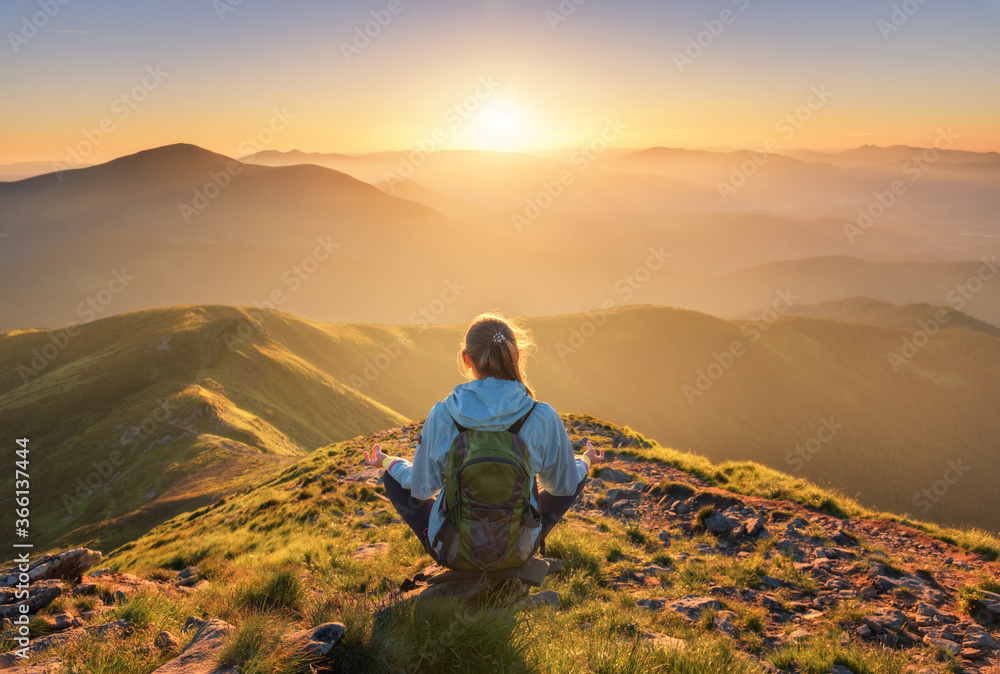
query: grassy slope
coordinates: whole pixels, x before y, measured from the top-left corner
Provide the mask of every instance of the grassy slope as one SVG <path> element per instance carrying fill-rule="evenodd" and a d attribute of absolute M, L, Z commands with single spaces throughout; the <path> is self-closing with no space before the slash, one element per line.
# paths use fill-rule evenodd
<path fill-rule="evenodd" d="M 140 312 L 87 324 L 45 371 L 24 386 L 13 367 L 0 373 L 0 411 L 16 434 L 30 437 L 36 450 L 35 485 L 44 485 L 46 510 L 40 510 L 36 530 L 49 542 L 83 525 L 73 540 L 125 541 L 166 517 L 252 482 L 261 472 L 325 444 L 421 417 L 460 380 L 454 358 L 463 326 L 407 327 L 316 323 L 281 313 L 218 307 L 190 307 Z M 885 355 L 913 334 L 911 329 L 795 317 L 769 324 L 757 342 L 741 330 L 746 324 L 670 308 L 630 307 L 602 316 L 573 315 L 529 319 L 540 348 L 529 367 L 536 390 L 560 411 L 587 410 L 640 429 L 667 447 L 692 448 L 714 460 L 749 459 L 857 494 L 866 505 L 920 515 L 944 523 L 965 523 L 996 530 L 1000 525 L 980 504 L 994 492 L 990 442 L 998 430 L 1000 339 L 960 324 L 942 331 L 897 374 Z M 115 450 L 124 454 L 123 474 L 108 483 L 109 489 L 76 505 L 68 521 L 62 499 Z M 973 467 L 960 484 L 922 513 L 915 508 L 914 495 L 943 477 L 949 460 Z M 746 350 L 706 391 L 689 403 L 683 391 L 735 341 Z M 11 333 L 0 338 L 0 358 L 7 363 L 28 363 L 31 351 L 49 342 L 43 333 Z M 790 460 L 789 453 L 815 436 L 824 418 L 844 426 L 801 465 Z M 149 423 L 133 442 L 134 430 L 166 404 L 170 420 Z M 574 330 L 591 336 L 576 342 Z"/>
<path fill-rule="evenodd" d="M 34 494 L 46 507 L 35 509 L 32 523 L 39 544 L 51 543 L 78 526 L 89 527 L 74 535 L 74 541 L 106 544 L 129 540 L 170 515 L 209 502 L 326 443 L 406 421 L 405 417 L 347 388 L 285 347 L 283 341 L 297 339 L 296 330 L 307 332 L 305 326 L 286 323 L 272 337 L 256 330 L 251 317 L 239 309 L 216 307 L 160 309 L 85 324 L 51 363 L 24 385 L 15 366 L 30 365 L 30 353 L 51 343 L 45 332 L 8 333 L 0 338 L 0 360 L 13 365 L 0 373 L 0 411 L 10 432 L 30 439 Z M 324 344 L 354 344 L 349 333 L 324 333 Z M 239 341 L 241 325 L 253 338 Z"/>
<path fill-rule="evenodd" d="M 199 592 L 178 597 L 168 589 L 154 589 L 129 599 L 110 619 L 125 614 L 152 623 L 136 637 L 118 643 L 73 645 L 59 654 L 70 662 L 117 659 L 134 672 L 152 671 L 164 658 L 141 647 L 159 629 L 177 629 L 187 614 L 220 617 L 240 627 L 229 648 L 261 671 L 300 671 L 278 643 L 278 634 L 330 620 L 344 621 L 348 631 L 336 654 L 343 671 L 441 671 L 458 656 L 464 671 L 499 660 L 508 663 L 504 671 L 584 672 L 588 671 L 759 672 L 747 653 L 821 674 L 836 663 L 853 665 L 852 670 L 884 674 L 905 672 L 911 654 L 838 642 L 843 627 L 858 622 L 858 609 L 849 603 L 829 615 L 829 629 L 814 629 L 809 642 L 772 651 L 762 647 L 760 633 L 770 625 L 766 610 L 737 603 L 728 604 L 737 612 L 738 640 L 723 638 L 706 619 L 693 626 L 668 613 L 653 613 L 636 605 L 637 598 L 706 593 L 711 585 L 759 587 L 762 573 L 808 588 L 811 579 L 796 571 L 788 558 L 774 553 L 774 539 L 760 544 L 746 557 L 724 557 L 715 550 L 710 536 L 679 537 L 664 551 L 653 530 L 608 518 L 570 514 L 549 539 L 549 553 L 564 561 L 562 574 L 547 579 L 545 587 L 560 592 L 564 609 L 514 613 L 502 606 L 476 612 L 445 602 L 413 607 L 378 600 L 429 561 L 407 528 L 393 514 L 379 492 L 363 484 L 379 472 L 360 465 L 360 451 L 377 440 L 391 450 L 409 452 L 420 424 L 341 442 L 306 456 L 261 484 L 193 512 L 180 515 L 110 554 L 109 568 L 152 578 L 170 578 L 173 571 L 195 563 L 210 585 Z M 675 466 L 710 483 L 739 492 L 795 501 L 850 517 L 898 518 L 867 510 L 854 501 L 801 480 L 750 463 L 714 465 L 703 457 L 644 443 L 641 435 L 588 416 L 568 415 L 563 418 L 576 444 L 586 435 L 600 448 L 626 447 L 610 453 Z M 907 523 L 997 558 L 1000 541 L 982 533 L 949 531 L 917 522 Z M 671 567 L 668 575 L 642 590 L 616 591 L 615 578 L 635 572 L 651 562 Z M 684 650 L 655 647 L 656 633 L 686 640 Z M 371 557 L 359 558 L 354 554 L 365 545 L 379 546 Z"/>

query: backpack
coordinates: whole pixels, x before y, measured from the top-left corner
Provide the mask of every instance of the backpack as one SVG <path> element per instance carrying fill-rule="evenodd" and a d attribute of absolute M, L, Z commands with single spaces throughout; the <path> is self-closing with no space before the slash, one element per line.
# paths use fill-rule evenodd
<path fill-rule="evenodd" d="M 522 566 L 534 553 L 537 545 L 532 539 L 532 530 L 541 524 L 540 514 L 531 501 L 532 492 L 537 493 L 537 486 L 528 466 L 526 444 L 518 434 L 536 405 L 536 401 L 529 411 L 505 431 L 485 431 L 468 429 L 454 422 L 459 431 L 449 450 L 443 494 L 445 513 L 444 520 L 434 542 L 442 542 L 437 560 L 439 564 L 456 570 L 488 572 Z"/>

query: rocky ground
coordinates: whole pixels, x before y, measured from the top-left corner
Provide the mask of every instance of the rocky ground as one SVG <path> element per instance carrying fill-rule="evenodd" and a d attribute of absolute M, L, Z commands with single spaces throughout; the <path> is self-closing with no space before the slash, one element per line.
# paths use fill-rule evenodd
<path fill-rule="evenodd" d="M 912 672 L 937 671 L 951 653 L 952 671 L 1000 674 L 1000 595 L 983 590 L 971 596 L 960 589 L 1000 578 L 1000 565 L 902 524 L 876 519 L 841 519 L 791 501 L 776 501 L 725 491 L 675 467 L 619 454 L 599 467 L 570 516 L 582 526 L 608 516 L 640 527 L 670 562 L 642 566 L 606 579 L 613 591 L 634 594 L 637 605 L 651 612 L 675 614 L 688 621 L 705 624 L 705 611 L 711 611 L 710 626 L 743 646 L 734 609 L 750 609 L 766 615 L 751 651 L 765 669 L 779 670 L 764 659 L 770 651 L 836 628 L 842 641 L 911 654 Z M 107 620 L 116 603 L 154 583 L 169 596 L 198 592 L 208 584 L 194 567 L 152 578 L 97 569 L 101 553 L 78 548 L 33 562 L 28 573 L 33 594 L 26 600 L 16 598 L 16 585 L 24 580 L 15 567 L 0 575 L 0 610 L 7 653 L 0 655 L 0 669 L 35 673 L 60 671 L 60 661 L 44 652 L 69 640 L 98 638 L 109 630 L 132 630 L 127 619 Z M 671 578 L 686 564 L 710 558 L 744 560 L 756 555 L 769 559 L 778 555 L 795 569 L 791 580 L 761 575 L 746 583 L 727 583 L 722 576 L 702 593 L 680 596 L 668 590 Z M 172 658 L 156 672 L 235 672 L 215 666 L 213 654 L 233 626 L 219 620 L 190 617 L 184 631 L 194 630 L 192 640 L 162 631 L 147 646 Z M 25 611 L 32 616 L 63 594 L 94 597 L 89 610 L 45 615 L 45 635 L 30 640 L 31 665 L 14 655 L 19 628 L 13 621 Z M 344 632 L 343 624 L 328 623 L 285 637 L 319 659 L 331 651 Z M 581 423 L 570 435 L 598 437 L 609 449 L 643 445 L 643 440 Z M 374 440 L 412 446 L 417 430 L 412 426 L 375 435 Z M 337 480 L 375 485 L 379 471 L 362 468 Z M 551 591 L 531 594 L 531 603 L 560 607 L 560 596 Z M 354 554 L 359 559 L 381 552 L 379 543 L 360 547 Z M 665 647 L 683 647 L 683 642 L 660 634 Z M 838 665 L 830 672 L 842 674 L 851 670 Z M 559 573 L 560 560 L 552 560 L 552 572 Z M 374 439 L 358 440 L 358 449 Z"/>

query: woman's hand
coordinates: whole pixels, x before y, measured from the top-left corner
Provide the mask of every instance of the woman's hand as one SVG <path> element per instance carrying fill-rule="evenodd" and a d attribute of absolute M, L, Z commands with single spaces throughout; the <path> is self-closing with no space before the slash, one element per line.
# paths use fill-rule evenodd
<path fill-rule="evenodd" d="M 587 448 L 584 454 L 591 462 L 591 465 L 595 464 L 604 460 L 604 449 L 602 448 L 598 454 L 589 439 L 587 442 Z"/>
<path fill-rule="evenodd" d="M 387 457 L 387 455 L 383 453 L 379 444 L 375 444 L 370 455 L 367 451 L 363 450 L 366 464 L 373 467 L 381 467 L 384 461 Z"/>

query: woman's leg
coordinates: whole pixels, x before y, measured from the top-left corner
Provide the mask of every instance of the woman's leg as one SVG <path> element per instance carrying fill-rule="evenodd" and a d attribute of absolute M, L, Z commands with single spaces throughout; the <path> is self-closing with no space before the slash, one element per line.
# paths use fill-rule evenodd
<path fill-rule="evenodd" d="M 430 515 L 435 501 L 432 499 L 422 500 L 412 497 L 410 490 L 403 488 L 389 473 L 385 471 L 383 481 L 387 496 L 402 519 L 415 533 L 427 552 L 434 558 L 436 558 L 430 546 L 427 532 Z"/>
<path fill-rule="evenodd" d="M 580 483 L 575 493 L 571 495 L 555 496 L 543 490 L 539 492 L 538 501 L 542 522 L 542 533 L 543 541 L 545 535 L 554 527 L 573 504 L 584 488 L 587 481 L 586 476 Z"/>

